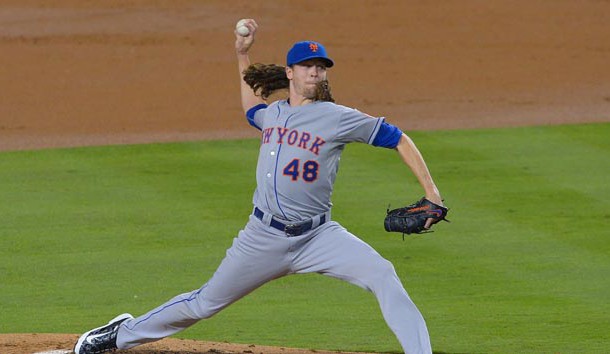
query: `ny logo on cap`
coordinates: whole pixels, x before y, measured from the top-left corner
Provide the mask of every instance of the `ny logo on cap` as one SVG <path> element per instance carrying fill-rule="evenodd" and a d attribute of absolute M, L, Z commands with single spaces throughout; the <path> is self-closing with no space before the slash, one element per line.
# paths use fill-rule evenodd
<path fill-rule="evenodd" d="M 309 47 L 312 52 L 317 52 L 318 50 L 318 45 L 315 43 L 311 43 L 310 42 Z"/>

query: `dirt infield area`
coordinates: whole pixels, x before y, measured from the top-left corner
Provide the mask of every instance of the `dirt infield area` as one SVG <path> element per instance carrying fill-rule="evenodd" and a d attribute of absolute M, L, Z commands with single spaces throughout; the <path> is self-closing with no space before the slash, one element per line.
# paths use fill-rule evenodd
<path fill-rule="evenodd" d="M 255 18 L 260 26 L 251 59 L 256 62 L 284 64 L 286 50 L 297 40 L 312 39 L 324 43 L 336 64 L 328 73 L 336 102 L 382 117 L 406 131 L 415 130 L 472 128 L 610 121 L 610 2 L 601 0 L 511 1 L 470 0 L 446 2 L 338 0 L 275 1 L 171 0 L 2 0 L 0 10 L 0 151 L 76 146 L 254 137 L 259 134 L 246 123 L 239 101 L 238 73 L 234 55 L 233 25 L 240 18 Z M 308 351 L 167 339 L 132 353 L 300 353 Z M 71 347 L 78 335 L 44 334 L 0 335 L 0 353 L 60 352 Z"/>
<path fill-rule="evenodd" d="M 128 351 L 118 351 L 114 353 L 137 354 L 229 354 L 238 353 L 261 354 L 334 354 L 341 353 L 350 354 L 350 352 L 335 352 L 278 347 L 263 346 L 251 344 L 239 344 L 197 341 L 193 340 L 183 340 L 168 338 L 159 342 L 145 345 Z M 65 354 L 72 353 L 71 349 L 78 338 L 78 335 L 60 334 L 11 334 L 9 335 L 0 335 L 0 353 L 5 354 L 23 354 L 27 353 L 44 354 Z"/>

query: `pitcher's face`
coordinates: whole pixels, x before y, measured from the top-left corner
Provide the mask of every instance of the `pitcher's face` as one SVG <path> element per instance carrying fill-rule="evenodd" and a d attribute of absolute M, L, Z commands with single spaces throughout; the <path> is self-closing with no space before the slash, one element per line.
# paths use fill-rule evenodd
<path fill-rule="evenodd" d="M 286 74 L 290 82 L 290 89 L 293 93 L 308 99 L 313 99 L 315 96 L 317 83 L 326 79 L 327 73 L 327 69 L 324 61 L 320 59 L 310 59 L 312 60 L 307 60 L 286 68 Z"/>

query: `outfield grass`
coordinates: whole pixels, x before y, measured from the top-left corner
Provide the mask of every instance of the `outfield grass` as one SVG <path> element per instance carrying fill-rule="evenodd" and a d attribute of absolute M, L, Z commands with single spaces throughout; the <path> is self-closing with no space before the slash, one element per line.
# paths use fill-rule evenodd
<path fill-rule="evenodd" d="M 387 205 L 398 206 L 419 198 L 422 192 L 394 152 L 354 144 L 348 147 L 343 155 L 334 195 L 334 217 L 392 261 L 410 294 L 426 317 L 435 351 L 450 353 L 607 353 L 610 322 L 610 243 L 608 225 L 610 218 L 610 124 L 461 131 L 415 132 L 412 136 L 424 154 L 449 207 L 451 224 L 440 223 L 433 234 L 405 238 L 383 232 L 382 221 Z M 126 310 L 138 315 L 177 294 L 199 287 L 213 272 L 239 229 L 244 225 L 250 212 L 258 144 L 257 140 L 100 147 L 0 153 L 0 333 L 31 332 L 78 333 Z M 401 348 L 383 321 L 373 296 L 357 287 L 315 275 L 300 275 L 273 281 L 212 318 L 178 335 L 184 338 L 325 349 L 396 352 Z"/>

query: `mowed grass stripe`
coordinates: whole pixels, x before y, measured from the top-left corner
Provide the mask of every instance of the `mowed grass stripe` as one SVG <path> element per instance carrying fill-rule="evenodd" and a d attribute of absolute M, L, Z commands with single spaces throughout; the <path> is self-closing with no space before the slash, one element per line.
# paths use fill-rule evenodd
<path fill-rule="evenodd" d="M 604 331 L 596 323 L 608 323 L 607 283 L 601 281 L 610 269 L 608 265 L 609 244 L 604 225 L 608 220 L 608 188 L 602 179 L 608 172 L 608 125 L 595 125 L 464 132 L 449 132 L 431 135 L 438 141 L 450 141 L 463 134 L 463 142 L 437 145 L 460 155 L 454 160 L 473 155 L 472 164 L 445 165 L 442 161 L 435 166 L 437 172 L 451 174 L 439 181 L 446 193 L 458 191 L 460 197 L 446 194 L 450 202 L 454 200 L 454 223 L 448 232 L 460 235 L 443 241 L 446 249 L 461 265 L 461 279 L 453 286 L 461 288 L 460 281 L 471 285 L 473 299 L 464 299 L 471 304 L 463 307 L 448 303 L 446 311 L 463 309 L 456 318 L 468 321 L 457 325 L 456 332 L 474 324 L 472 317 L 499 322 L 492 326 L 480 322 L 471 330 L 488 334 L 489 351 L 496 347 L 498 340 L 513 342 L 511 349 L 499 347 L 498 352 L 522 351 L 543 352 L 550 350 L 574 352 L 600 352 L 601 344 L 586 346 L 588 340 L 598 341 Z M 587 322 L 591 328 L 582 332 L 582 336 L 575 335 L 573 327 L 582 327 Z M 464 349 L 469 348 L 472 337 L 465 338 Z M 536 339 L 536 333 L 543 337 L 553 336 L 554 340 Z M 583 175 L 590 185 L 583 189 Z M 457 186 L 442 186 L 447 181 Z"/>
<path fill-rule="evenodd" d="M 435 350 L 443 352 L 476 352 L 589 353 L 604 352 L 606 329 L 610 327 L 607 275 L 610 271 L 610 244 L 607 230 L 610 193 L 607 185 L 610 124 L 459 131 L 415 132 L 411 134 L 422 151 L 450 209 L 451 224 L 437 224 L 435 233 L 408 237 L 383 232 L 382 221 L 387 205 L 399 206 L 421 197 L 421 189 L 394 152 L 353 144 L 343 154 L 334 197 L 334 217 L 393 262 L 408 291 L 427 319 Z M 258 142 L 254 140 L 121 146 L 0 153 L 0 259 L 2 318 L 0 332 L 79 332 L 106 320 L 120 311 L 143 312 L 179 293 L 198 287 L 211 275 L 250 213 Z M 383 322 L 373 296 L 358 288 L 324 277 L 312 275 L 285 278 L 266 285 L 217 316 L 182 333 L 180 337 L 314 348 L 392 352 L 401 348 Z"/>

